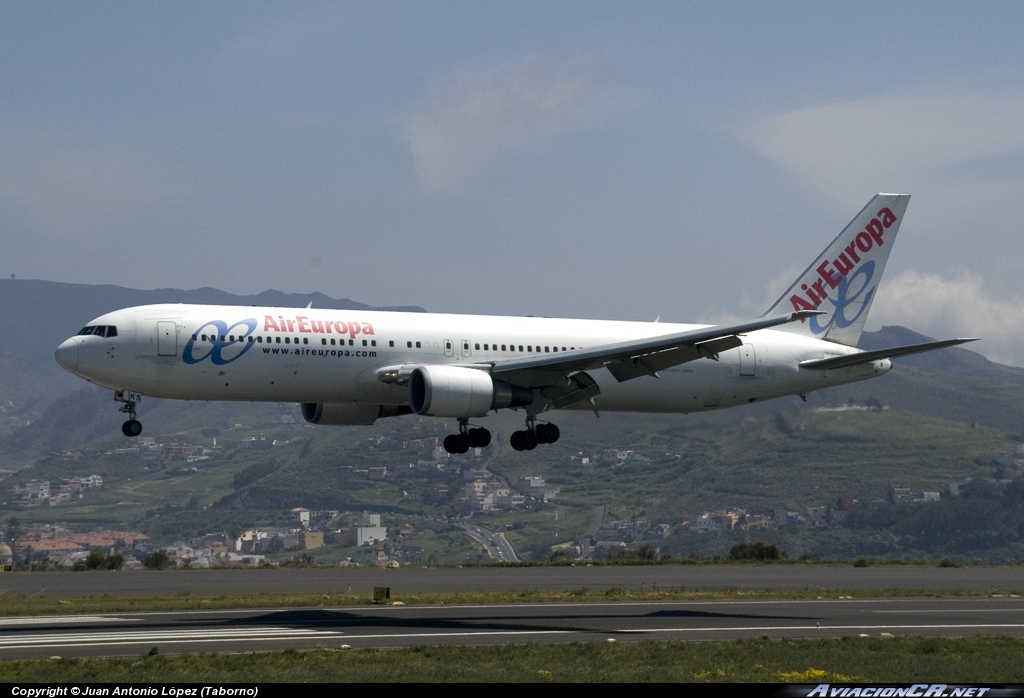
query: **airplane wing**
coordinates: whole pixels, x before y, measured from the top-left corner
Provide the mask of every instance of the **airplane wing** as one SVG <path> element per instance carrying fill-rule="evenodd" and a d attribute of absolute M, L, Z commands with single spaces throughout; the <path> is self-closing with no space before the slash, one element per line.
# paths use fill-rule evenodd
<path fill-rule="evenodd" d="M 847 355 L 814 360 L 803 361 L 799 364 L 800 368 L 816 370 L 825 370 L 842 368 L 867 363 L 878 360 L 896 358 L 962 344 L 978 340 L 978 338 L 959 338 L 877 350 L 865 351 Z"/>
<path fill-rule="evenodd" d="M 645 375 L 656 375 L 657 371 L 703 357 L 717 359 L 717 353 L 740 346 L 742 342 L 738 335 L 805 319 L 822 313 L 818 311 L 798 311 L 791 314 L 728 326 L 713 326 L 671 334 L 634 340 L 548 355 L 502 360 L 478 364 L 496 376 L 525 387 L 543 387 L 553 383 L 553 373 L 562 375 L 605 367 L 621 382 Z"/>

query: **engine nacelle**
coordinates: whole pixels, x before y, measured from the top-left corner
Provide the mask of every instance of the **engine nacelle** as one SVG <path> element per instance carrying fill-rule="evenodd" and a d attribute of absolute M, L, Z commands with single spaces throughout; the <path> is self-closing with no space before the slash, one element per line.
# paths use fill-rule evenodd
<path fill-rule="evenodd" d="M 413 412 L 422 415 L 441 417 L 468 418 L 484 416 L 492 409 L 530 405 L 534 399 L 532 390 L 515 386 L 503 381 L 493 379 L 490 374 L 482 370 L 455 366 L 443 366 L 430 365 L 418 367 L 412 371 L 409 384 L 409 404 Z"/>
<path fill-rule="evenodd" d="M 380 418 L 412 413 L 407 406 L 387 406 L 352 403 L 301 403 L 301 411 L 304 418 L 309 423 L 321 425 L 370 425 Z"/>

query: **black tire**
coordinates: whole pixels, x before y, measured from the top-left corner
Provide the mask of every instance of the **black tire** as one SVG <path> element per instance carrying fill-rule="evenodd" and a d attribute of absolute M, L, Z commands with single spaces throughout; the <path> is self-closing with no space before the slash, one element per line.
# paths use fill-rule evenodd
<path fill-rule="evenodd" d="M 560 436 L 560 431 L 558 427 L 551 423 L 546 423 L 537 426 L 536 431 L 537 433 L 538 443 L 552 444 L 557 442 Z"/>
<path fill-rule="evenodd" d="M 525 431 L 523 433 L 523 442 L 524 450 L 532 451 L 538 446 L 538 441 L 535 432 Z"/>
<path fill-rule="evenodd" d="M 524 434 L 527 432 L 519 431 L 514 431 L 510 437 L 510 444 L 514 450 L 521 451 L 525 449 L 524 438 Z"/>
<path fill-rule="evenodd" d="M 469 441 L 469 446 L 472 448 L 483 448 L 489 445 L 492 439 L 491 433 L 485 428 L 474 428 L 469 430 L 467 434 Z"/>
<path fill-rule="evenodd" d="M 457 441 L 459 435 L 455 434 L 447 435 L 443 442 L 443 449 L 450 454 L 459 453 Z"/>
<path fill-rule="evenodd" d="M 470 445 L 470 439 L 465 435 L 457 434 L 453 436 L 453 442 L 456 448 L 454 453 L 461 454 L 468 452 Z"/>
<path fill-rule="evenodd" d="M 122 428 L 122 432 L 125 436 L 132 437 L 136 437 L 140 435 L 142 431 L 142 425 L 138 420 L 132 419 L 123 423 Z"/>

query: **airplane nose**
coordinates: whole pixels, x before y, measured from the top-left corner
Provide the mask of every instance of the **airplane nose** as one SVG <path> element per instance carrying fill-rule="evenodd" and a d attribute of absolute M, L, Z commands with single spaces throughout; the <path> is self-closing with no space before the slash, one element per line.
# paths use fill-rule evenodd
<path fill-rule="evenodd" d="M 70 372 L 75 372 L 78 366 L 79 352 L 79 340 L 73 336 L 60 344 L 55 353 L 55 358 L 58 364 Z"/>

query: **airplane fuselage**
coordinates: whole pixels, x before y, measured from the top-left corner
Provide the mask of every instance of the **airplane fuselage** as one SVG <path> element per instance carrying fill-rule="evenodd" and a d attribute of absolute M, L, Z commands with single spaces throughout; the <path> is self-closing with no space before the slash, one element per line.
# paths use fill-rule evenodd
<path fill-rule="evenodd" d="M 428 365 L 474 366 L 504 359 L 548 355 L 702 328 L 707 326 L 594 320 L 229 306 L 153 305 L 123 309 L 94 319 L 88 327 L 116 327 L 116 336 L 103 336 L 110 331 L 72 337 L 58 348 L 57 359 L 64 367 L 98 385 L 155 397 L 179 399 L 316 403 L 353 403 L 384 406 L 408 406 L 409 387 L 380 380 L 381 367 Z M 799 362 L 851 354 L 856 349 L 788 332 L 768 329 L 744 334 L 742 346 L 659 371 L 657 375 L 619 382 L 605 368 L 589 372 L 601 388 L 593 402 L 574 405 L 576 409 L 680 413 L 715 409 L 813 390 L 881 375 L 891 369 L 888 360 L 830 371 L 810 371 L 799 368 Z"/>

